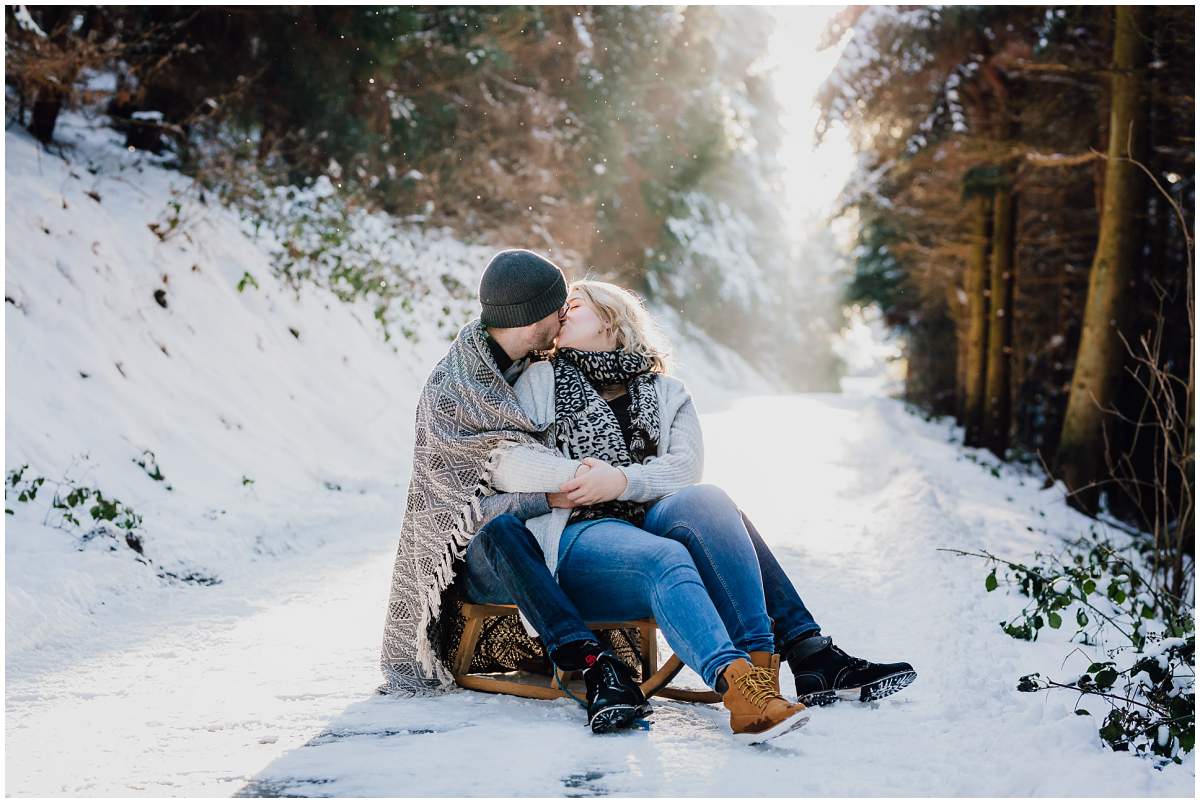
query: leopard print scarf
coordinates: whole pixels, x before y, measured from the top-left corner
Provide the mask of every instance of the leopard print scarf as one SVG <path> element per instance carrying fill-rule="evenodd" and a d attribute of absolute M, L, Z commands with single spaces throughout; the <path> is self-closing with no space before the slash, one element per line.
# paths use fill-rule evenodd
<path fill-rule="evenodd" d="M 583 351 L 565 348 L 558 351 L 554 361 L 556 437 L 559 446 L 573 459 L 592 457 L 616 466 L 626 466 L 642 462 L 649 456 L 650 444 L 658 443 L 660 432 L 658 396 L 649 361 L 644 356 L 620 349 L 604 352 Z M 621 518 L 640 527 L 648 505 L 629 501 L 614 500 L 596 505 L 574 508 L 569 522 L 608 517 Z M 630 399 L 630 413 L 633 433 L 628 445 L 615 414 L 598 392 L 600 386 L 626 383 Z"/>

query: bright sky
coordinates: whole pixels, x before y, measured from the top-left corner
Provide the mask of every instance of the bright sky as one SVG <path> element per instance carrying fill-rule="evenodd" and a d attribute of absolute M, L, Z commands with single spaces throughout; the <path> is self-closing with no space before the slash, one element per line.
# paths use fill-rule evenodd
<path fill-rule="evenodd" d="M 777 21 L 767 58 L 776 78 L 776 94 L 782 107 L 782 121 L 787 133 L 782 155 L 786 173 L 787 203 L 791 213 L 800 218 L 827 214 L 854 167 L 855 161 L 853 151 L 842 129 L 830 131 L 820 149 L 814 149 L 814 130 L 818 115 L 814 100 L 817 89 L 829 74 L 840 55 L 844 43 L 819 52 L 817 42 L 828 21 L 842 6 L 790 6 L 768 8 Z"/>
<path fill-rule="evenodd" d="M 786 216 L 796 222 L 825 219 L 856 165 L 856 158 L 844 128 L 840 125 L 828 132 L 820 148 L 815 148 L 815 128 L 818 117 L 814 96 L 840 57 L 848 38 L 823 51 L 816 50 L 818 41 L 830 18 L 843 7 L 829 6 L 792 6 L 768 8 L 777 21 L 765 63 L 775 76 L 775 92 L 781 106 L 782 123 L 786 132 L 781 157 L 786 173 Z M 846 363 L 847 376 L 840 381 L 845 393 L 894 393 L 905 372 L 896 341 L 885 329 L 877 309 L 848 308 L 846 325 L 833 340 L 833 348 Z M 848 249 L 854 241 L 854 219 L 847 217 L 831 226 L 840 248 Z M 812 230 L 800 224 L 790 229 L 801 239 Z"/>

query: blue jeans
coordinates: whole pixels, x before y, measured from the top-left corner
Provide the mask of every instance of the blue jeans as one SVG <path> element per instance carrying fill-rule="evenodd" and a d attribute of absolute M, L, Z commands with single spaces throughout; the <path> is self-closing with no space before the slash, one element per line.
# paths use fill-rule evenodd
<path fill-rule="evenodd" d="M 754 547 L 762 577 L 767 610 L 773 622 L 776 650 L 782 652 L 787 645 L 800 637 L 820 634 L 820 628 L 803 602 L 797 591 L 760 534 L 743 512 L 739 511 L 748 535 Z"/>
<path fill-rule="evenodd" d="M 682 661 L 698 673 L 714 689 L 718 675 L 728 663 L 753 651 L 774 652 L 776 642 L 767 608 L 770 597 L 787 619 L 780 630 L 781 644 L 798 634 L 819 629 L 758 533 L 751 536 L 738 509 L 722 490 L 712 485 L 695 485 L 665 497 L 649 507 L 642 529 L 618 519 L 604 519 L 569 524 L 560 542 L 558 581 L 586 620 L 606 620 L 654 617 L 667 640 Z"/>
<path fill-rule="evenodd" d="M 484 604 L 516 604 L 537 631 L 547 651 L 552 653 L 564 644 L 582 640 L 594 640 L 595 636 L 586 626 L 575 606 L 555 581 L 545 564 L 542 550 L 534 537 L 521 520 L 511 514 L 503 514 L 493 519 L 477 532 L 468 545 L 463 593 L 469 601 Z"/>
<path fill-rule="evenodd" d="M 467 550 L 464 594 L 474 603 L 517 604 L 539 633 L 549 652 L 570 642 L 594 637 L 583 622 L 654 616 L 672 648 L 712 687 L 720 667 L 752 650 L 781 647 L 802 634 L 818 633 L 820 629 L 756 528 L 718 487 L 703 485 L 689 487 L 656 502 L 647 513 L 644 531 L 614 518 L 570 524 L 560 540 L 559 583 L 547 571 L 540 547 L 521 521 L 512 515 L 497 516 L 475 535 Z M 625 559 L 639 550 L 657 554 L 657 568 L 652 577 L 643 572 L 641 599 L 636 605 L 621 599 L 626 590 L 598 582 L 585 589 L 590 562 L 596 569 Z M 682 620 L 679 611 L 700 610 L 707 616 L 702 627 Z M 682 588 L 678 599 L 664 595 L 657 613 L 650 597 L 672 587 Z M 575 569 L 570 586 L 564 574 L 564 560 L 570 558 Z M 769 620 L 764 633 L 760 610 L 763 605 L 775 628 L 773 639 Z M 745 546 L 748 540 L 758 567 L 752 567 Z M 583 541 L 582 535 L 603 524 L 604 528 Z M 591 556 L 573 548 L 591 543 Z M 615 528 L 619 535 L 614 539 L 599 537 Z M 758 594 L 751 576 L 757 571 Z M 714 671 L 705 674 L 705 662 Z"/>

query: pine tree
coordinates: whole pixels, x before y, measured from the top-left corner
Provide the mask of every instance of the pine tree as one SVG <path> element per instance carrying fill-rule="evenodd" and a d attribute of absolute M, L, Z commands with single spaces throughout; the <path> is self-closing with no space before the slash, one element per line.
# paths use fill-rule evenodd
<path fill-rule="evenodd" d="M 1098 502 L 1097 481 L 1107 476 L 1105 422 L 1112 405 L 1116 377 L 1122 366 L 1121 332 L 1127 319 L 1122 299 L 1129 287 L 1140 236 L 1136 216 L 1144 190 L 1144 176 L 1129 160 L 1141 157 L 1146 103 L 1141 91 L 1145 57 L 1145 33 L 1148 17 L 1143 7 L 1119 6 L 1113 11 L 1115 17 L 1109 131 L 1099 238 L 1091 268 L 1082 331 L 1065 419 L 1056 457 L 1059 473 L 1073 493 L 1073 503 L 1092 511 Z"/>

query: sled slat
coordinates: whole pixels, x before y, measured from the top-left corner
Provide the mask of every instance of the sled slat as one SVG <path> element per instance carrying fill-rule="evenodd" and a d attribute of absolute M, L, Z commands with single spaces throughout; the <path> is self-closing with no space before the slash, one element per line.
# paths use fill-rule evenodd
<path fill-rule="evenodd" d="M 469 672 L 485 618 L 518 614 L 516 605 L 464 603 L 462 607 L 465 625 L 453 663 L 454 681 L 463 688 L 481 692 L 509 694 L 532 699 L 556 699 L 565 695 L 554 683 L 554 677 L 548 678 L 545 685 Z M 668 685 L 684 666 L 677 656 L 671 655 L 662 665 L 658 666 L 657 624 L 651 619 L 617 622 L 591 622 L 586 625 L 593 630 L 624 629 L 638 629 L 643 647 L 641 658 L 643 680 L 641 688 L 646 697 L 659 696 L 682 701 L 707 703 L 720 702 L 721 696 L 712 691 L 673 688 Z"/>

